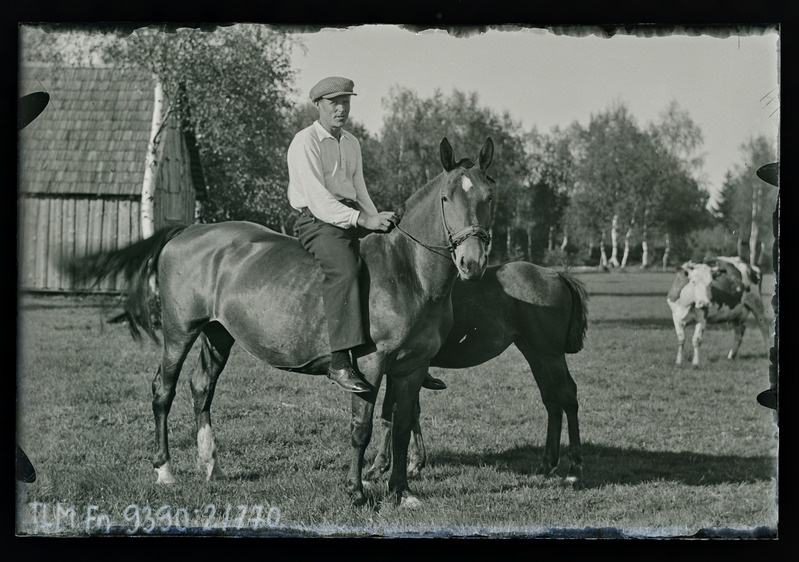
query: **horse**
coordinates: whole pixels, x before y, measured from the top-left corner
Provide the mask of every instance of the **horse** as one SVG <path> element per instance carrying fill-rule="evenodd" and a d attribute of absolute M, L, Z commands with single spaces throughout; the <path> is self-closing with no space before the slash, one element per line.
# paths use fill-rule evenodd
<path fill-rule="evenodd" d="M 325 374 L 331 358 L 321 293 L 322 272 L 297 239 L 251 222 L 227 221 L 221 223 L 182 225 L 160 229 L 152 236 L 117 250 L 73 260 L 67 267 L 74 276 L 96 282 L 111 274 L 119 274 L 126 282 L 123 305 L 134 338 L 144 332 L 157 342 L 156 325 L 160 322 L 163 354 L 152 384 L 156 448 L 153 460 L 157 483 L 175 483 L 170 464 L 167 423 L 180 371 L 194 342 L 201 341 L 199 363 L 190 378 L 195 414 L 198 458 L 207 480 L 222 478 L 209 412 L 217 383 L 235 342 L 257 359 L 280 370 L 315 375 Z M 371 438 L 374 407 L 383 375 L 391 382 L 394 429 L 391 453 L 399 460 L 389 478 L 388 491 L 400 505 L 417 506 L 421 500 L 409 489 L 406 468 L 413 406 L 430 363 L 452 325 L 451 291 L 456 277 L 466 280 L 480 279 L 486 269 L 495 181 L 486 174 L 495 150 L 490 136 L 479 151 L 478 166 L 468 157 L 456 161 L 446 136 L 438 145 L 442 171 L 411 195 L 400 209 L 401 218 L 387 234 L 369 234 L 361 240 L 362 280 L 368 304 L 368 324 L 371 342 L 353 351 L 354 364 L 373 390 L 351 396 L 350 453 L 345 487 L 354 506 L 365 504 L 362 473 L 365 451 Z"/>
<path fill-rule="evenodd" d="M 548 414 L 545 447 L 537 473 L 552 475 L 559 464 L 562 420 L 565 411 L 568 426 L 570 464 L 566 478 L 568 483 L 577 483 L 582 477 L 582 458 L 578 416 L 577 386 L 568 369 L 565 355 L 578 353 L 583 347 L 587 329 L 588 295 L 583 283 L 565 271 L 557 271 L 527 262 L 518 261 L 488 267 L 482 279 L 469 282 L 456 281 L 452 292 L 453 326 L 442 346 L 431 361 L 431 366 L 453 369 L 461 369 L 480 365 L 500 355 L 513 343 L 528 362 Z M 377 454 L 371 467 L 366 474 L 367 479 L 377 479 L 391 467 L 391 418 L 389 393 L 391 389 L 389 380 L 381 416 L 382 428 Z M 412 477 L 418 476 L 426 463 L 426 453 L 419 420 L 420 405 L 418 399 L 415 405 L 408 473 Z"/>

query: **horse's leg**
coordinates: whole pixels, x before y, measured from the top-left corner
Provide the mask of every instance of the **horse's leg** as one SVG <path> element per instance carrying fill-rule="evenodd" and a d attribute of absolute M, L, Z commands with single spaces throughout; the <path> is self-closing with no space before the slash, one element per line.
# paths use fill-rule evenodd
<path fill-rule="evenodd" d="M 394 405 L 395 405 L 391 379 L 386 380 L 386 392 L 383 403 L 381 415 L 381 431 L 377 454 L 370 469 L 365 473 L 364 478 L 368 480 L 376 480 L 391 469 L 392 433 L 392 424 Z M 414 478 L 419 476 L 422 468 L 426 465 L 426 453 L 419 420 L 420 414 L 420 406 L 418 396 L 413 414 L 413 421 L 409 446 L 408 478 Z"/>
<path fill-rule="evenodd" d="M 235 340 L 219 322 L 212 322 L 204 327 L 201 337 L 201 347 L 198 366 L 192 373 L 190 384 L 193 398 L 197 435 L 198 459 L 198 467 L 204 471 L 206 480 L 223 479 L 225 476 L 218 463 L 214 436 L 211 425 L 210 409 L 213 398 L 217 380 L 225 365 Z"/>
<path fill-rule="evenodd" d="M 392 426 L 392 460 L 391 473 L 388 484 L 389 493 L 395 494 L 397 500 L 401 506 L 412 508 L 419 505 L 420 501 L 411 491 L 408 485 L 408 474 L 407 470 L 408 452 L 415 405 L 418 395 L 427 372 L 427 364 L 404 378 L 394 380 L 395 407 Z"/>
<path fill-rule="evenodd" d="M 389 470 L 391 465 L 391 432 L 394 402 L 393 397 L 392 382 L 390 378 L 386 379 L 386 391 L 383 402 L 382 407 L 380 423 L 380 432 L 377 453 L 372 465 L 365 474 L 364 478 L 368 480 L 377 480 Z"/>
<path fill-rule="evenodd" d="M 414 405 L 409 448 L 408 477 L 413 478 L 419 477 L 422 469 L 426 466 L 426 452 L 420 424 L 420 398 L 418 394 Z"/>
<path fill-rule="evenodd" d="M 699 353 L 702 342 L 704 329 L 706 324 L 706 313 L 699 311 L 692 341 L 693 351 L 692 367 L 698 367 L 700 362 Z"/>
<path fill-rule="evenodd" d="M 734 334 L 733 339 L 733 343 L 728 354 L 727 359 L 730 360 L 734 359 L 737 355 L 745 333 L 746 327 L 746 318 L 732 322 Z"/>
<path fill-rule="evenodd" d="M 176 482 L 171 470 L 168 442 L 168 416 L 176 391 L 176 386 L 182 365 L 195 339 L 198 334 L 186 335 L 179 340 L 169 335 L 165 329 L 163 337 L 164 343 L 162 359 L 152 384 L 153 399 L 152 404 L 155 426 L 156 451 L 153 458 L 153 464 L 156 474 L 157 483 L 170 484 Z"/>
<path fill-rule="evenodd" d="M 366 497 L 363 491 L 363 485 L 362 468 L 366 449 L 371 438 L 374 408 L 381 380 L 379 377 L 373 385 L 374 390 L 367 393 L 352 394 L 351 427 L 351 451 L 349 468 L 346 481 L 346 488 L 353 505 L 358 506 L 365 504 Z"/>

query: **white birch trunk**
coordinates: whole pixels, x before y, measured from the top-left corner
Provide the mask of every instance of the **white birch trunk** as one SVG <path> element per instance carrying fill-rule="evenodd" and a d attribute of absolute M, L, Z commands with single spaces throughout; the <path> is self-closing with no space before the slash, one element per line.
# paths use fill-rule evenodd
<path fill-rule="evenodd" d="M 614 214 L 612 219 L 611 230 L 611 255 L 609 263 L 612 267 L 619 267 L 618 254 L 618 214 Z"/>
<path fill-rule="evenodd" d="M 605 248 L 605 234 L 603 230 L 600 239 L 600 267 L 607 270 L 608 264 L 608 260 Z"/>
<path fill-rule="evenodd" d="M 562 242 L 560 247 L 563 252 L 565 253 L 569 241 L 568 232 L 564 227 L 564 230 Z"/>
<path fill-rule="evenodd" d="M 647 236 L 648 236 L 648 209 L 645 209 L 644 214 L 644 218 L 642 226 L 642 254 L 641 269 L 647 269 L 649 265 L 649 256 Z"/>
<path fill-rule="evenodd" d="M 671 240 L 670 235 L 667 233 L 665 237 L 665 247 L 663 256 L 662 261 L 662 268 L 665 272 L 668 268 Z"/>
<path fill-rule="evenodd" d="M 157 148 L 159 140 L 159 134 L 162 127 L 163 111 L 163 88 L 159 79 L 155 76 L 154 103 L 150 136 L 146 157 L 146 162 L 142 190 L 140 217 L 142 238 L 148 238 L 154 234 L 154 214 L 155 180 L 157 176 Z"/>
<path fill-rule="evenodd" d="M 624 248 L 621 262 L 620 266 L 625 269 L 629 257 L 630 245 L 630 240 L 632 233 L 632 226 L 626 230 L 624 241 Z"/>
<path fill-rule="evenodd" d="M 532 228 L 528 223 L 527 232 L 527 259 L 532 262 L 533 233 Z"/>

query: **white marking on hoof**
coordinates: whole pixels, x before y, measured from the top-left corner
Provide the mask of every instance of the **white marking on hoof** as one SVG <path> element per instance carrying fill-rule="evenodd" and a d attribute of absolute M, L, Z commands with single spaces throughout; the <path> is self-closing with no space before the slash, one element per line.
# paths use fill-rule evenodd
<path fill-rule="evenodd" d="M 197 432 L 198 459 L 198 463 L 201 469 L 204 469 L 207 481 L 217 479 L 224 479 L 225 475 L 219 466 L 214 439 L 213 432 L 210 426 L 204 426 Z"/>
<path fill-rule="evenodd" d="M 568 484 L 576 484 L 579 480 L 578 476 L 570 475 L 565 478 L 565 482 Z"/>
<path fill-rule="evenodd" d="M 222 480 L 226 479 L 226 475 L 220 467 L 218 462 L 214 461 L 212 466 L 207 466 L 206 471 L 206 481 L 217 480 Z"/>
<path fill-rule="evenodd" d="M 407 509 L 416 509 L 422 507 L 422 502 L 417 497 L 412 495 L 408 495 L 403 497 L 400 502 L 400 508 Z"/>
<path fill-rule="evenodd" d="M 464 192 L 468 193 L 473 186 L 472 182 L 471 181 L 468 177 L 462 175 L 461 186 Z"/>
<path fill-rule="evenodd" d="M 160 467 L 155 467 L 156 477 L 156 484 L 174 484 L 176 480 L 173 475 L 171 469 L 169 461 Z"/>

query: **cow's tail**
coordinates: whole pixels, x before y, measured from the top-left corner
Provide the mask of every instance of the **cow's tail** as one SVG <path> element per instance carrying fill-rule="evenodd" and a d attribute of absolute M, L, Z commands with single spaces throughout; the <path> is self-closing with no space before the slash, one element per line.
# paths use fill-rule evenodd
<path fill-rule="evenodd" d="M 120 249 L 92 254 L 65 261 L 61 265 L 64 270 L 70 274 L 77 284 L 88 284 L 86 292 L 90 291 L 108 276 L 121 274 L 123 283 L 122 298 L 123 313 L 115 318 L 126 320 L 132 337 L 137 340 L 141 339 L 143 330 L 155 343 L 159 342 L 156 331 L 160 314 L 160 304 L 157 292 L 157 266 L 158 258 L 165 245 L 175 236 L 184 229 L 185 225 L 161 228 L 151 236 Z"/>
<path fill-rule="evenodd" d="M 569 289 L 572 295 L 572 307 L 571 314 L 564 352 L 572 354 L 576 353 L 582 350 L 584 345 L 587 328 L 588 312 L 588 294 L 584 283 L 565 271 L 557 271 L 559 276 Z"/>

